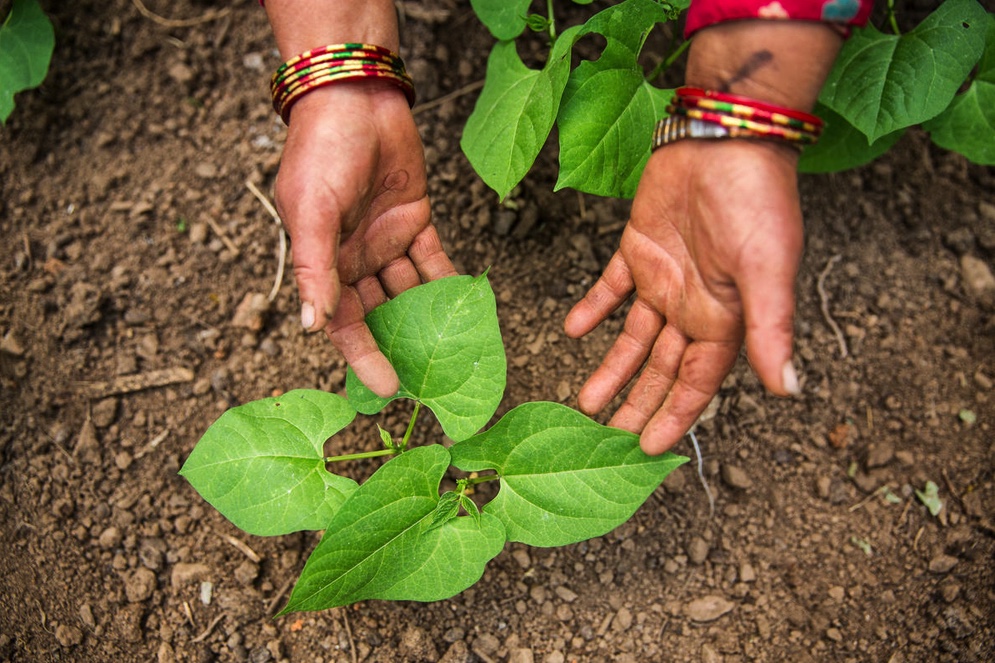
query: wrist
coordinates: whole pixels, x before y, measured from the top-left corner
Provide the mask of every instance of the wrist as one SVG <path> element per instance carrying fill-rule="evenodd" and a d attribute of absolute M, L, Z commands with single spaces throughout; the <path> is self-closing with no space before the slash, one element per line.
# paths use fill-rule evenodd
<path fill-rule="evenodd" d="M 396 11 L 392 0 L 369 0 L 335 3 L 335 8 L 330 8 L 325 0 L 266 0 L 265 7 L 281 56 L 287 59 L 305 51 L 330 44 L 347 43 L 366 43 L 381 46 L 395 52 L 399 51 L 399 40 Z"/>
<path fill-rule="evenodd" d="M 717 24 L 699 31 L 692 42 L 686 72 L 686 81 L 688 85 L 735 94 L 807 112 L 813 108 L 823 84 L 842 45 L 842 37 L 828 25 L 814 22 L 749 20 Z"/>

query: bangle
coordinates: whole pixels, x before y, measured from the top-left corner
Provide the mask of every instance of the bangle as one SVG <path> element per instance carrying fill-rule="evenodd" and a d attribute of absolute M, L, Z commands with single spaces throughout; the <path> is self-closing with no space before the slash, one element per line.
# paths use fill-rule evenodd
<path fill-rule="evenodd" d="M 402 60 L 396 53 L 379 46 L 355 43 L 343 43 L 316 48 L 291 58 L 277 69 L 271 80 L 271 91 L 274 110 L 288 125 L 291 108 L 303 95 L 313 90 L 333 83 L 364 78 L 379 78 L 393 83 L 403 91 L 410 105 L 414 105 L 415 93 L 412 81 L 406 71 Z"/>
<path fill-rule="evenodd" d="M 823 128 L 823 121 L 815 115 L 732 94 L 689 87 L 677 89 L 667 109 L 669 115 L 658 122 L 653 136 L 652 149 L 686 138 L 754 138 L 771 139 L 798 147 L 816 143 Z"/>

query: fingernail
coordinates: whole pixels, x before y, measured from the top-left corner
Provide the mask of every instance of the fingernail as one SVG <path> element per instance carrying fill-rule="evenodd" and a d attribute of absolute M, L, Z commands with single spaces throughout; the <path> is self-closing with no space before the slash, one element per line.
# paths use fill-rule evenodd
<path fill-rule="evenodd" d="M 782 368 L 782 383 L 784 390 L 793 396 L 801 396 L 801 391 L 797 374 L 791 360 L 788 360 Z"/>
<path fill-rule="evenodd" d="M 315 323 L 315 310 L 313 305 L 309 301 L 302 304 L 301 313 L 301 321 L 302 325 L 306 330 L 310 330 Z"/>

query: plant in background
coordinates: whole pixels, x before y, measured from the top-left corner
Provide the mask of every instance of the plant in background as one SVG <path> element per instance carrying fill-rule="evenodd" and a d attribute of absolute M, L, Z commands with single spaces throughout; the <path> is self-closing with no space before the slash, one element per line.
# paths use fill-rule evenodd
<path fill-rule="evenodd" d="M 324 530 L 281 614 L 339 606 L 369 599 L 433 601 L 451 597 L 475 583 L 508 540 L 535 546 L 560 546 L 602 535 L 628 520 L 670 472 L 688 459 L 668 453 L 650 458 L 639 449 L 638 435 L 599 424 L 571 408 L 550 401 L 520 404 L 483 432 L 502 399 L 506 380 L 506 363 L 493 294 L 486 277 L 457 276 L 427 283 L 405 292 L 371 312 L 366 319 L 378 343 L 399 374 L 401 388 L 392 399 L 380 398 L 364 387 L 350 370 L 347 379 L 347 398 L 316 390 L 297 390 L 230 409 L 209 428 L 180 470 L 196 490 L 235 525 L 251 534 L 266 536 L 305 530 Z M 324 454 L 325 443 L 352 423 L 357 414 L 374 415 L 396 398 L 414 402 L 409 424 L 399 441 L 381 428 L 378 449 L 332 456 Z M 432 410 L 452 445 L 437 443 L 411 448 L 412 434 L 421 408 Z M 327 470 L 344 461 L 378 457 L 390 458 L 362 484 Z M 498 495 L 480 509 L 470 496 L 476 483 L 499 481 Z M 440 494 L 440 484 L 451 467 L 459 471 L 454 489 Z"/>
<path fill-rule="evenodd" d="M 14 109 L 14 95 L 18 92 L 36 87 L 41 84 L 47 74 L 54 47 L 54 31 L 51 23 L 35 0 L 14 0 L 12 8 L 0 28 L 0 124 L 4 124 Z"/>
<path fill-rule="evenodd" d="M 484 87 L 464 130 L 461 146 L 477 173 L 502 199 L 526 176 L 555 124 L 558 130 L 559 173 L 555 188 L 567 187 L 602 196 L 631 197 L 650 153 L 650 139 L 655 123 L 664 116 L 673 91 L 651 84 L 676 61 L 689 44 L 675 39 L 667 56 L 647 74 L 639 58 L 651 30 L 670 22 L 669 34 L 680 34 L 676 22 L 689 0 L 626 0 L 591 16 L 585 23 L 557 33 L 552 0 L 546 0 L 546 16 L 528 13 L 531 0 L 471 0 L 477 15 L 497 40 L 489 57 Z M 900 35 L 891 2 L 888 7 L 889 35 L 872 26 L 855 30 L 843 48 L 821 94 L 815 112 L 828 122 L 819 144 L 805 149 L 799 167 L 804 172 L 838 171 L 862 165 L 887 151 L 909 127 L 921 124 L 939 146 L 959 152 L 978 164 L 995 164 L 995 19 L 975 0 L 947 0 L 910 32 Z M 515 42 L 528 29 L 547 34 L 550 47 L 542 69 L 530 69 L 519 58 Z M 597 60 L 583 60 L 571 70 L 572 48 L 580 38 L 593 33 L 603 35 L 607 44 Z"/>

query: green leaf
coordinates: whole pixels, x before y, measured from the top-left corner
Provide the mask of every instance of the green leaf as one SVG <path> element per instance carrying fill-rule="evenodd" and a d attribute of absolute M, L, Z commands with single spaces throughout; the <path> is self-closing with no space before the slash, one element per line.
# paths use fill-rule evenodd
<path fill-rule="evenodd" d="M 869 163 L 886 152 L 901 138 L 905 130 L 901 129 L 882 137 L 869 145 L 866 136 L 834 111 L 820 104 L 814 112 L 827 123 L 817 145 L 805 147 L 798 165 L 799 171 L 809 173 L 820 173 L 842 171 Z"/>
<path fill-rule="evenodd" d="M 560 146 L 560 173 L 555 189 L 570 187 L 595 195 L 631 198 L 650 154 L 651 138 L 655 123 L 664 115 L 673 91 L 656 88 L 647 82 L 637 59 L 654 24 L 668 20 L 667 7 L 651 0 L 627 0 L 595 15 L 584 25 L 581 34 L 599 33 L 607 39 L 607 45 L 599 60 L 582 62 L 571 74 L 562 100 L 557 122 Z"/>
<path fill-rule="evenodd" d="M 931 515 L 935 517 L 939 514 L 943 507 L 943 501 L 939 497 L 937 484 L 931 481 L 927 481 L 922 492 L 916 488 L 915 493 L 919 499 L 927 508 Z"/>
<path fill-rule="evenodd" d="M 409 450 L 387 462 L 353 493 L 331 521 L 325 535 L 308 560 L 286 606 L 281 613 L 330 608 L 369 599 L 432 601 L 448 598 L 464 590 L 480 578 L 487 562 L 503 549 L 505 538 L 501 522 L 485 513 L 478 526 L 471 517 L 456 517 L 433 529 L 432 524 L 439 500 L 439 485 L 450 459 L 448 451 L 439 444 Z"/>
<path fill-rule="evenodd" d="M 959 153 L 976 163 L 984 165 L 995 165 L 995 15 L 988 14 L 985 47 L 973 81 L 965 92 L 957 96 L 948 108 L 937 117 L 924 124 L 924 129 L 929 132 L 933 142 L 942 147 Z"/>
<path fill-rule="evenodd" d="M 883 34 L 872 26 L 856 30 L 844 46 L 820 94 L 820 101 L 846 119 L 866 136 L 871 143 L 890 133 L 931 119 L 947 108 L 984 49 L 986 11 L 974 0 L 947 0 L 913 30 L 901 36 Z"/>
<path fill-rule="evenodd" d="M 347 391 L 350 402 L 363 414 L 376 414 L 389 402 L 400 397 L 415 399 L 432 409 L 446 434 L 453 440 L 465 439 L 483 427 L 494 413 L 502 398 L 506 382 L 506 360 L 496 310 L 495 298 L 485 274 L 479 277 L 459 276 L 436 280 L 408 290 L 370 312 L 367 322 L 380 347 L 397 371 L 401 386 L 399 392 L 390 399 L 380 398 L 364 386 L 350 369 L 347 376 Z"/>
<path fill-rule="evenodd" d="M 526 13 L 532 0 L 471 0 L 471 5 L 478 18 L 488 29 L 497 40 L 511 40 L 516 38 L 524 31 L 526 24 Z"/>
<path fill-rule="evenodd" d="M 41 84 L 47 74 L 54 45 L 54 31 L 51 23 L 36 0 L 14 0 L 12 9 L 0 29 L 0 124 L 4 123 L 14 109 L 14 95 L 20 91 L 36 87 Z"/>
<path fill-rule="evenodd" d="M 537 402 L 520 405 L 512 410 L 490 429 L 450 448 L 454 466 L 466 471 L 496 470 L 501 477 L 499 495 L 483 507 L 483 513 L 496 515 L 505 525 L 508 539 L 536 546 L 560 546 L 602 535 L 626 521 L 671 471 L 689 459 L 668 453 L 651 458 L 640 450 L 637 435 L 601 425 L 572 409 L 555 403 Z"/>
<path fill-rule="evenodd" d="M 479 525 L 481 518 L 481 514 L 475 502 L 468 496 L 464 494 L 459 494 L 459 503 L 471 518 Z"/>
<path fill-rule="evenodd" d="M 534 163 L 552 128 L 569 74 L 571 49 L 578 27 L 567 29 L 557 40 L 542 71 L 529 69 L 520 59 L 514 42 L 498 42 L 493 48 L 488 59 L 485 85 L 465 126 L 460 142 L 461 148 L 477 173 L 502 199 L 522 180 Z"/>
<path fill-rule="evenodd" d="M 315 390 L 295 390 L 278 397 L 259 400 L 227 410 L 206 432 L 197 444 L 180 471 L 201 496 L 238 527 L 251 534 L 264 536 L 285 534 L 296 531 L 324 529 L 338 508 L 357 487 L 356 482 L 325 470 L 323 444 L 333 435 L 352 422 L 356 413 L 348 401 L 337 395 Z"/>
<path fill-rule="evenodd" d="M 457 517 L 460 509 L 460 495 L 454 492 L 450 491 L 441 496 L 435 510 L 430 527 L 430 529 L 436 528 Z"/>

